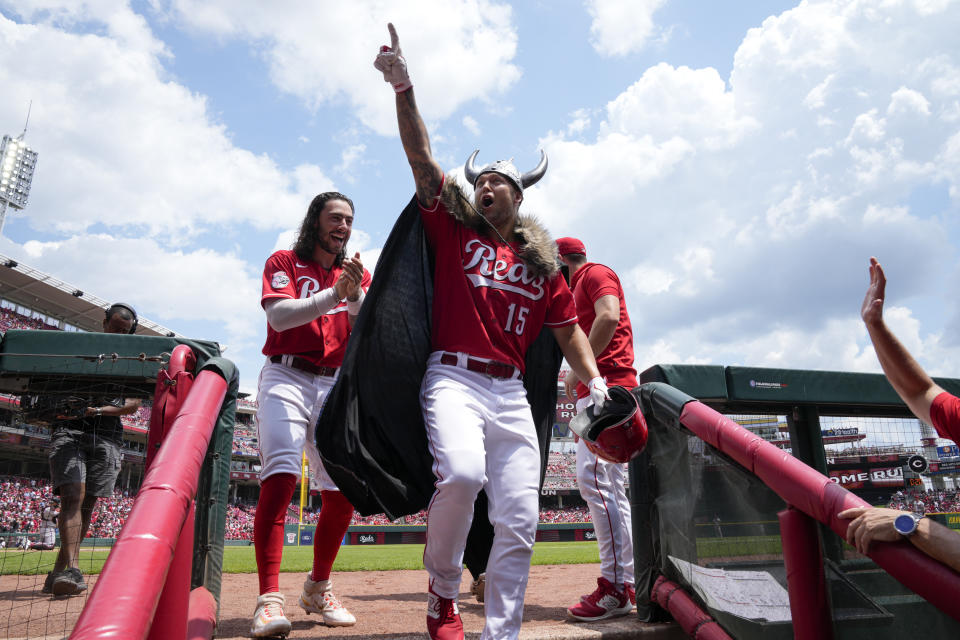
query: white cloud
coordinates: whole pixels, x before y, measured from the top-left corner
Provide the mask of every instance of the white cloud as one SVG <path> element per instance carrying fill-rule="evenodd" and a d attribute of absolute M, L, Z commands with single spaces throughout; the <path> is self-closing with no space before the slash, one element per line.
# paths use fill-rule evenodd
<path fill-rule="evenodd" d="M 366 145 L 362 144 L 353 144 L 345 147 L 341 153 L 341 162 L 336 168 L 337 172 L 343 175 L 347 181 L 351 183 L 356 182 L 353 175 L 358 165 L 363 165 L 363 159 L 366 149 Z"/>
<path fill-rule="evenodd" d="M 885 134 L 885 119 L 878 117 L 878 112 L 876 108 L 857 116 L 846 139 L 846 143 L 851 146 L 860 143 L 872 144 L 882 140 Z"/>
<path fill-rule="evenodd" d="M 640 264 L 623 273 L 622 282 L 625 288 L 634 290 L 644 295 L 656 294 L 669 291 L 671 286 L 677 279 L 676 275 L 656 265 L 646 264 Z"/>
<path fill-rule="evenodd" d="M 475 118 L 467 115 L 462 118 L 462 122 L 463 126 L 475 136 L 479 136 L 481 132 L 479 125 Z"/>
<path fill-rule="evenodd" d="M 359 120 L 382 135 L 396 135 L 396 120 L 393 93 L 371 65 L 380 45 L 390 43 L 386 23 L 394 22 L 426 120 L 445 118 L 466 102 L 477 99 L 491 103 L 521 78 L 521 70 L 512 62 L 517 52 L 517 35 L 510 5 L 494 0 L 433 0 L 387 4 L 377 1 L 299 3 L 294 20 L 289 12 L 268 3 L 249 0 L 155 0 L 181 25 L 222 38 L 241 38 L 257 46 L 269 65 L 271 78 L 277 86 L 315 108 L 325 103 L 345 101 L 353 106 Z"/>
<path fill-rule="evenodd" d="M 123 299 L 134 305 L 141 314 L 168 326 L 175 327 L 198 320 L 210 322 L 223 327 L 215 336 L 194 336 L 227 342 L 236 348 L 258 338 L 263 316 L 259 309 L 260 283 L 259 269 L 251 266 L 239 255 L 207 249 L 184 251 L 167 249 L 153 240 L 144 238 L 121 238 L 105 234 L 75 235 L 63 241 L 49 242 L 30 241 L 20 251 L 16 246 L 6 250 L 46 273 L 66 274 L 73 285 L 83 283 L 93 294 L 106 299 Z"/>
<path fill-rule="evenodd" d="M 824 78 L 824 80 L 809 91 L 803 101 L 804 105 L 811 109 L 818 109 L 824 106 L 831 81 L 833 80 L 833 73 Z"/>
<path fill-rule="evenodd" d="M 117 39 L 104 35 L 69 33 L 46 24 L 18 24 L 0 15 L 0 58 L 19 62 L 0 66 L 0 80 L 7 88 L 0 115 L 4 121 L 20 121 L 22 107 L 34 100 L 27 141 L 40 153 L 31 196 L 31 219 L 36 226 L 63 232 L 79 232 L 97 223 L 109 226 L 139 228 L 151 234 L 191 234 L 217 224 L 246 222 L 259 229 L 290 223 L 283 212 L 296 212 L 308 195 L 332 184 L 316 166 L 303 166 L 291 173 L 283 172 L 272 159 L 234 146 L 226 129 L 208 111 L 206 100 L 167 78 L 156 56 L 163 48 L 149 37 Z M 103 19 L 111 26 L 108 32 L 121 28 L 143 35 L 142 20 L 117 2 L 108 15 L 84 15 L 89 20 Z M 278 211 L 279 215 L 263 216 L 265 210 Z"/>
<path fill-rule="evenodd" d="M 887 115 L 899 115 L 926 116 L 930 115 L 930 103 L 921 93 L 906 87 L 900 87 L 891 95 L 891 99 L 887 109 Z"/>
<path fill-rule="evenodd" d="M 602 133 L 606 131 L 637 135 L 648 135 L 658 140 L 680 137 L 696 145 L 712 149 L 732 144 L 758 125 L 755 118 L 738 113 L 732 93 L 726 91 L 725 84 L 715 69 L 691 69 L 687 67 L 674 68 L 664 62 L 646 70 L 640 79 L 607 105 L 607 120 L 602 127 Z"/>
<path fill-rule="evenodd" d="M 623 274 L 637 343 L 638 367 L 647 366 L 640 354 L 729 364 L 873 370 L 857 311 L 866 285 L 864 265 L 870 255 L 887 255 L 902 287 L 920 297 L 937 295 L 957 263 L 956 250 L 949 244 L 949 221 L 924 207 L 907 204 L 917 190 L 949 188 L 954 198 L 960 197 L 960 137 L 957 120 L 946 117 L 957 101 L 951 85 L 960 57 L 953 44 L 960 21 L 960 4 L 805 2 L 749 31 L 736 54 L 729 84 L 716 71 L 657 64 L 610 102 L 592 140 L 584 137 L 574 115 L 567 133 L 549 133 L 542 141 L 552 165 L 542 185 L 529 192 L 526 206 L 545 217 L 556 234 L 583 238 L 592 257 Z M 925 362 L 944 363 L 935 350 L 959 356 L 956 344 L 948 348 L 937 334 L 913 329 Z"/>
<path fill-rule="evenodd" d="M 607 56 L 620 56 L 639 51 L 656 35 L 656 27 L 652 15 L 665 4 L 667 0 L 586 0 L 585 4 L 592 21 L 590 30 L 592 46 L 601 54 Z"/>
<path fill-rule="evenodd" d="M 572 118 L 566 129 L 566 135 L 573 137 L 577 136 L 583 133 L 591 126 L 592 120 L 592 115 L 589 109 L 577 109 L 571 116 Z"/>

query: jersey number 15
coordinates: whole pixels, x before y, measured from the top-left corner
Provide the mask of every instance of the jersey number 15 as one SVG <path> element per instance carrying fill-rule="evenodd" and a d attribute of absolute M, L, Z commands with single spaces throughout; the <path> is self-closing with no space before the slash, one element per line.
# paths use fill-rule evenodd
<path fill-rule="evenodd" d="M 511 303 L 508 308 L 508 315 L 505 327 L 505 331 L 509 333 L 513 333 L 517 335 L 522 335 L 525 325 L 526 318 L 529 311 L 528 307 L 517 307 L 516 303 Z"/>

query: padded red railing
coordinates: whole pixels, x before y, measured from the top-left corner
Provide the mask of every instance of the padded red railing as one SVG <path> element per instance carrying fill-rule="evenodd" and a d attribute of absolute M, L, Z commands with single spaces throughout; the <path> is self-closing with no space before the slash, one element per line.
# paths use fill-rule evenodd
<path fill-rule="evenodd" d="M 227 390 L 227 382 L 214 371 L 202 371 L 195 379 L 162 443 L 152 460 L 132 509 L 71 635 L 71 640 L 144 639 L 150 632 L 156 614 L 162 638 L 210 638 L 215 620 L 216 605 L 212 595 L 201 587 L 189 593 L 189 562 L 184 575 L 183 555 L 192 553 L 193 505 L 202 465 L 217 418 Z M 170 608 L 161 612 L 157 608 L 169 576 L 174 592 L 163 595 Z M 185 367 L 188 360 L 176 352 L 170 363 L 182 362 Z M 176 371 L 171 371 L 168 379 L 177 379 Z M 174 564 L 175 550 L 179 560 Z"/>
<path fill-rule="evenodd" d="M 844 539 L 850 521 L 836 517 L 843 510 L 854 507 L 870 507 L 868 503 L 794 457 L 697 400 L 684 404 L 679 421 L 699 437 L 732 458 L 755 475 L 792 506 L 827 526 Z M 960 620 L 960 574 L 916 549 L 909 541 L 872 543 L 868 556 L 898 581 L 956 620 Z"/>
<path fill-rule="evenodd" d="M 655 582 L 651 590 L 651 598 L 664 609 L 667 610 L 688 636 L 697 640 L 732 640 L 723 628 L 707 613 L 678 585 L 668 580 L 662 574 Z"/>

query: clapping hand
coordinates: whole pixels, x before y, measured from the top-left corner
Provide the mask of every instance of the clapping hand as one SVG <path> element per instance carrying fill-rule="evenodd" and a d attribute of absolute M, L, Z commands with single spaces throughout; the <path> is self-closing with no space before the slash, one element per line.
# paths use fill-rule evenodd
<path fill-rule="evenodd" d="M 342 270 L 334 286 L 339 299 L 357 300 L 360 295 L 362 279 L 363 279 L 363 266 L 360 258 L 360 254 L 357 252 L 353 258 L 345 258 L 341 266 Z"/>

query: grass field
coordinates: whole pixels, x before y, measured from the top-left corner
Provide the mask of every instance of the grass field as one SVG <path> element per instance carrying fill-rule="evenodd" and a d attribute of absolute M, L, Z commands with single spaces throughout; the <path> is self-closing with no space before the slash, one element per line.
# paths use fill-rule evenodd
<path fill-rule="evenodd" d="M 334 571 L 411 570 L 423 569 L 422 557 L 424 545 L 412 544 L 391 545 L 342 545 L 333 568 Z M 599 559 L 597 544 L 593 542 L 545 542 L 535 544 L 532 564 L 541 565 L 597 563 Z M 246 547 L 226 547 L 224 551 L 224 573 L 254 573 L 256 569 L 252 546 Z M 308 572 L 312 565 L 312 547 L 285 547 L 281 568 L 283 572 Z"/>
<path fill-rule="evenodd" d="M 342 545 L 334 566 L 334 571 L 409 570 L 423 569 L 422 559 L 423 545 L 409 544 L 391 545 Z M 701 559 L 781 553 L 781 544 L 778 536 L 755 536 L 733 538 L 701 538 L 697 540 L 698 555 Z M 535 544 L 532 565 L 586 564 L 599 562 L 597 542 L 540 542 Z M 56 551 L 30 552 L 8 550 L 0 553 L 0 574 L 30 575 L 49 571 L 55 561 Z M 254 547 L 250 546 L 226 546 L 224 550 L 224 573 L 256 573 Z M 304 572 L 310 570 L 312 563 L 312 547 L 284 547 L 281 572 Z M 108 548 L 94 549 L 82 548 L 79 561 L 80 570 L 85 574 L 99 574 L 109 552 Z"/>
<path fill-rule="evenodd" d="M 334 571 L 350 571 L 423 569 L 422 559 L 423 545 L 409 544 L 392 545 L 343 545 L 333 566 Z M 599 559 L 597 542 L 544 542 L 535 544 L 532 564 L 542 565 L 598 563 Z M 0 574 L 30 575 L 49 572 L 56 558 L 56 551 L 33 552 L 11 551 L 0 553 Z M 256 573 L 254 547 L 250 546 L 227 546 L 224 550 L 224 573 Z M 312 547 L 284 547 L 281 572 L 304 572 L 310 570 L 312 563 Z M 110 549 L 88 549 L 82 548 L 78 565 L 84 574 L 99 574 Z"/>

